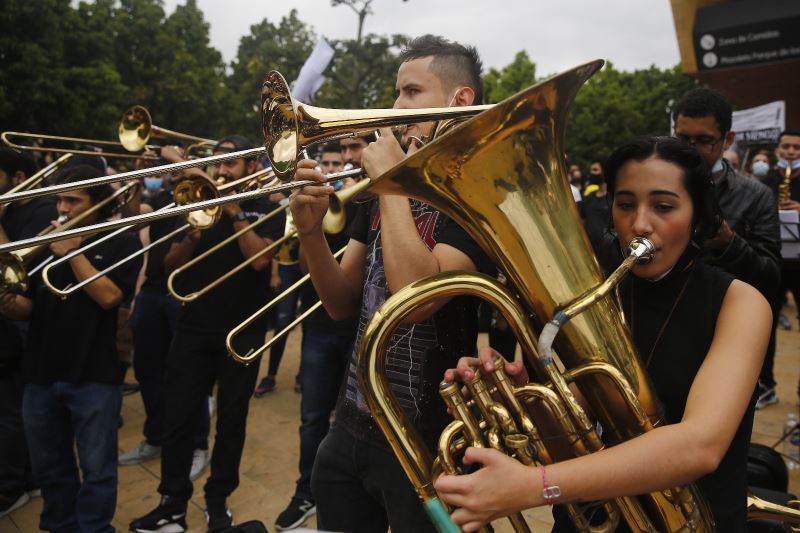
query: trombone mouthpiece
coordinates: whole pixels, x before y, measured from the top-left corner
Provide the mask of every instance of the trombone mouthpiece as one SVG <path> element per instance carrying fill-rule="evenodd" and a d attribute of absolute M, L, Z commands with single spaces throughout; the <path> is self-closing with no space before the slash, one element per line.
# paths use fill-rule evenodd
<path fill-rule="evenodd" d="M 640 264 L 645 264 L 650 262 L 653 258 L 655 254 L 655 247 L 649 239 L 642 237 L 634 237 L 629 244 L 629 255 L 632 255 L 636 257 L 636 262 Z"/>

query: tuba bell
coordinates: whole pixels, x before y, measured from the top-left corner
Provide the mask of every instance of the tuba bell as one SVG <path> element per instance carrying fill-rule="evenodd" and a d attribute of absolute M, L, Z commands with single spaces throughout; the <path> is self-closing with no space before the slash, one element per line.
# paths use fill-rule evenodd
<path fill-rule="evenodd" d="M 383 431 L 432 517 L 448 518 L 431 485 L 436 472 L 456 468 L 446 454 L 476 444 L 476 437 L 466 423 L 451 424 L 440 439 L 439 456 L 435 462 L 392 394 L 382 372 L 385 348 L 397 323 L 418 304 L 440 297 L 466 293 L 479 295 L 495 304 L 515 330 L 524 352 L 536 370 L 539 385 L 517 403 L 534 403 L 550 423 L 561 421 L 560 438 L 544 438 L 535 424 L 540 417 L 518 416 L 515 423 L 526 430 L 526 442 L 491 438 L 510 455 L 543 465 L 590 453 L 635 437 L 665 423 L 663 410 L 633 345 L 616 293 L 608 291 L 563 325 L 552 346 L 567 371 L 556 374 L 539 356 L 536 339 L 553 316 L 603 284 L 603 276 L 582 227 L 563 166 L 563 140 L 567 113 L 580 86 L 604 64 L 596 60 L 545 80 L 463 123 L 398 164 L 376 180 L 373 190 L 419 199 L 442 211 L 467 231 L 506 274 L 508 289 L 478 274 L 445 275 L 407 287 L 388 300 L 367 326 L 362 338 L 357 373 L 374 418 Z M 622 520 L 634 531 L 714 531 L 710 510 L 693 484 L 640 496 L 619 498 L 605 503 L 606 523 L 591 525 L 576 506 L 569 514 L 580 531 L 613 531 Z M 578 386 L 603 430 L 603 439 L 568 387 L 573 383 Z M 517 531 L 528 530 L 519 515 L 510 518 Z M 488 432 L 492 423 L 482 420 L 475 427 Z"/>

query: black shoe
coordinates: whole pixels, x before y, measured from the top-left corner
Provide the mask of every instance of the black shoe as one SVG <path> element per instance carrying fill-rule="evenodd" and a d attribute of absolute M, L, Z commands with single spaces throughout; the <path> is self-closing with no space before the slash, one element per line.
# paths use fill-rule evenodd
<path fill-rule="evenodd" d="M 290 530 L 298 527 L 304 523 L 310 515 L 315 514 L 316 510 L 314 502 L 295 497 L 293 497 L 286 509 L 280 513 L 274 525 L 278 531 Z"/>
<path fill-rule="evenodd" d="M 755 408 L 759 410 L 773 404 L 778 403 L 775 386 L 765 386 L 759 380 L 757 388 L 757 400 Z"/>
<path fill-rule="evenodd" d="M 187 506 L 186 502 L 180 502 L 169 496 L 162 496 L 160 504 L 151 512 L 141 517 L 134 520 L 130 523 L 130 530 L 139 533 L 181 533 L 187 530 L 186 517 L 186 512 Z"/>
<path fill-rule="evenodd" d="M 206 519 L 208 526 L 208 533 L 219 533 L 233 526 L 233 519 L 232 514 L 224 503 L 218 504 L 207 504 L 207 508 L 205 512 Z"/>

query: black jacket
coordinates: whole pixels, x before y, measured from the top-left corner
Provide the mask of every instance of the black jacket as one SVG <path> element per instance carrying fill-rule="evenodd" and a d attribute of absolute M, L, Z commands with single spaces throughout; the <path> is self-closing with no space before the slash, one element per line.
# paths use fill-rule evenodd
<path fill-rule="evenodd" d="M 725 219 L 736 234 L 724 250 L 706 252 L 705 257 L 707 263 L 718 267 L 757 288 L 771 302 L 778 288 L 781 268 L 781 254 L 780 227 L 775 196 L 767 186 L 755 179 L 739 175 L 727 162 L 723 161 L 725 168 L 723 175 L 715 180 L 715 188 L 720 208 Z"/>

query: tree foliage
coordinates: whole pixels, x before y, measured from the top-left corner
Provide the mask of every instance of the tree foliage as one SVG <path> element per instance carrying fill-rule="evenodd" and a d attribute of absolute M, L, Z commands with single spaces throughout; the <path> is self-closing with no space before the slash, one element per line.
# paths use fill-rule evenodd
<path fill-rule="evenodd" d="M 168 16 L 161 0 L 37 0 L 5 0 L 0 15 L 0 129 L 113 139 L 121 113 L 134 103 L 147 106 L 157 125 L 188 133 L 213 138 L 235 131 L 259 139 L 261 122 L 259 107 L 262 81 L 269 70 L 279 70 L 290 83 L 296 79 L 318 36 L 293 10 L 278 21 L 266 18 L 250 27 L 249 33 L 241 38 L 236 59 L 226 66 L 219 51 L 210 45 L 209 26 L 195 0 L 185 0 Z M 668 107 L 695 83 L 678 69 L 649 68 L 630 72 L 619 71 L 610 63 L 581 89 L 571 112 L 567 134 L 567 151 L 572 160 L 585 165 L 593 159 L 606 157 L 616 145 L 636 134 L 669 132 Z M 364 29 L 375 10 L 374 0 L 331 0 L 331 5 L 351 8 L 358 21 L 355 37 L 331 42 L 336 54 L 324 75 L 328 78 L 316 96 L 315 105 L 337 108 L 391 107 L 400 49 L 409 39 L 402 35 L 377 35 Z M 522 49 L 504 68 L 490 68 L 484 77 L 487 103 L 500 101 L 536 82 L 536 62 Z"/>

